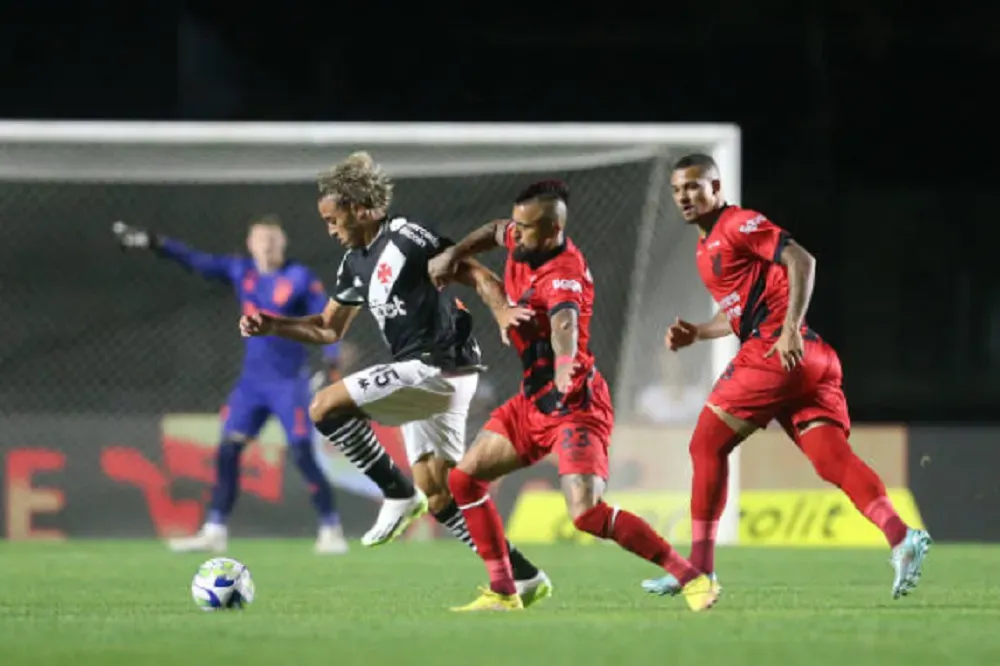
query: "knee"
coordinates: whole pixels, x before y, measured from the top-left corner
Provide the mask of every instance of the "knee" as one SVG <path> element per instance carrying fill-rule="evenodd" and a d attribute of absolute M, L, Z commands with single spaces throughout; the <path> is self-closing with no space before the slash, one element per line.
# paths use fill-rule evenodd
<path fill-rule="evenodd" d="M 318 395 L 311 400 L 308 410 L 310 418 L 315 425 L 325 420 L 329 417 L 335 415 L 335 409 Z"/>
<path fill-rule="evenodd" d="M 219 446 L 217 452 L 217 458 L 221 461 L 225 461 L 238 459 L 246 442 L 244 438 L 238 436 L 230 435 L 223 440 Z"/>
<path fill-rule="evenodd" d="M 576 523 L 579 518 L 589 512 L 602 503 L 602 500 L 598 497 L 591 497 L 583 496 L 577 497 L 567 498 L 567 510 L 571 519 Z"/>
<path fill-rule="evenodd" d="M 601 538 L 606 538 L 611 534 L 613 529 L 614 517 L 617 512 L 601 500 L 591 503 L 579 503 L 569 507 L 574 526 L 580 531 Z"/>
<path fill-rule="evenodd" d="M 290 454 L 297 467 L 301 469 L 315 464 L 315 460 L 311 444 L 309 441 L 289 443 Z"/>

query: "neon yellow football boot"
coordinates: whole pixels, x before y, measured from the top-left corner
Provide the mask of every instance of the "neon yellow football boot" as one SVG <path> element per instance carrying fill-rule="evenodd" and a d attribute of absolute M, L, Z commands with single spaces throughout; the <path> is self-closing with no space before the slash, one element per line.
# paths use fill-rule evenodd
<path fill-rule="evenodd" d="M 486 587 L 480 587 L 480 596 L 472 602 L 464 606 L 450 608 L 452 611 L 459 612 L 494 611 L 512 611 L 523 610 L 524 607 L 520 596 L 517 594 L 506 595 L 500 594 Z"/>
<path fill-rule="evenodd" d="M 681 590 L 681 592 L 691 609 L 696 612 L 704 611 L 714 606 L 718 600 L 720 593 L 720 589 L 716 582 L 712 580 L 709 576 L 703 574 L 687 583 Z"/>

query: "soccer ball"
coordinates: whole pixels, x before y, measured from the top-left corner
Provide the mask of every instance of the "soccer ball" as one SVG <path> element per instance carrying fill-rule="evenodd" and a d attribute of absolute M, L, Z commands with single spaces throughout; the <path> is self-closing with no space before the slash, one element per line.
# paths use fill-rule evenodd
<path fill-rule="evenodd" d="M 228 558 L 213 558 L 200 565 L 192 581 L 191 591 L 195 604 L 203 611 L 230 610 L 239 610 L 253 602 L 255 591 L 255 586 L 248 568 L 239 561 Z"/>

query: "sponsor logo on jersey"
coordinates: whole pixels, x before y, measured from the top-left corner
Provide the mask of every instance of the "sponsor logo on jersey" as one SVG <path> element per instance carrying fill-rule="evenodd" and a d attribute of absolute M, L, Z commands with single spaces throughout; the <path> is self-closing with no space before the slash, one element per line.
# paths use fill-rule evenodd
<path fill-rule="evenodd" d="M 423 248 L 431 247 L 436 248 L 438 245 L 438 238 L 432 233 L 426 229 L 417 225 L 411 223 L 407 223 L 400 228 L 398 232 Z"/>
<path fill-rule="evenodd" d="M 578 293 L 582 293 L 582 286 L 580 282 L 576 280 L 566 279 L 554 279 L 552 282 L 553 289 Z"/>
<path fill-rule="evenodd" d="M 765 217 L 762 215 L 758 215 L 743 223 L 739 228 L 740 233 L 748 234 L 757 231 L 759 227 L 759 225 L 765 221 Z"/>
<path fill-rule="evenodd" d="M 405 304 L 399 296 L 394 295 L 390 300 L 382 304 L 370 304 L 371 313 L 381 322 L 385 320 L 407 315 Z"/>

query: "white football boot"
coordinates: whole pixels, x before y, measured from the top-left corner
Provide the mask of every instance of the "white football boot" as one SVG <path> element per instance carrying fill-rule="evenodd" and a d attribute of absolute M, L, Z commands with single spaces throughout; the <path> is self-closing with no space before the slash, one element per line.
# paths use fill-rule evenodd
<path fill-rule="evenodd" d="M 534 578 L 526 580 L 516 580 L 515 585 L 517 593 L 521 598 L 523 606 L 526 608 L 552 595 L 553 591 L 553 586 L 551 580 L 544 571 L 539 570 L 538 574 Z"/>
<path fill-rule="evenodd" d="M 403 533 L 412 522 L 427 513 L 428 509 L 427 498 L 418 488 L 413 497 L 405 499 L 384 499 L 374 526 L 362 537 L 361 544 L 367 547 L 374 547 L 390 542 Z"/>
<path fill-rule="evenodd" d="M 200 532 L 190 537 L 168 539 L 168 546 L 174 552 L 182 553 L 187 552 L 209 552 L 221 554 L 226 552 L 228 547 L 228 531 L 225 525 L 206 523 Z"/>
<path fill-rule="evenodd" d="M 320 527 L 314 548 L 315 554 L 334 555 L 344 554 L 348 552 L 349 548 L 347 541 L 344 536 L 343 529 L 339 524 L 335 526 L 324 526 Z"/>

